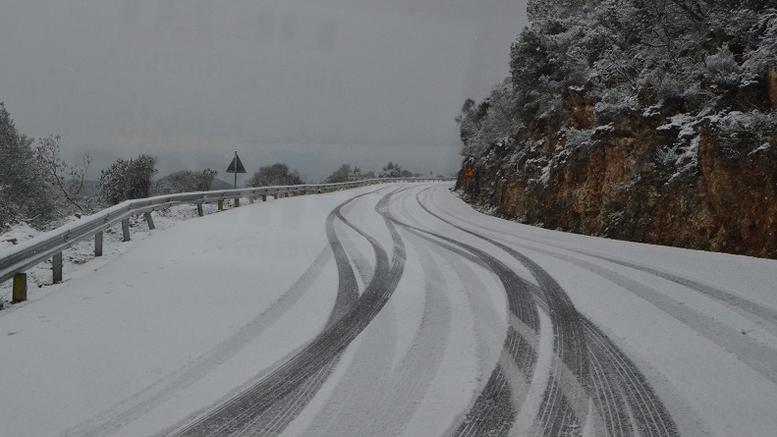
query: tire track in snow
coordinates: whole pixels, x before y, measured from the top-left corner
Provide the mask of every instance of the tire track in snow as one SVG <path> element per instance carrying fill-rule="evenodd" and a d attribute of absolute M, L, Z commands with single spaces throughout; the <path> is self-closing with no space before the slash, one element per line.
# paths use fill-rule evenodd
<path fill-rule="evenodd" d="M 446 282 L 437 262 L 428 250 L 417 241 L 412 241 L 420 260 L 425 279 L 425 295 L 421 323 L 413 338 L 412 344 L 391 375 L 387 385 L 387 390 L 380 392 L 378 407 L 373 413 L 371 420 L 366 420 L 354 435 L 398 435 L 409 422 L 417 405 L 428 390 L 442 362 L 444 353 L 450 339 L 451 310 L 450 301 L 445 292 Z"/>
<path fill-rule="evenodd" d="M 506 334 L 502 329 L 487 329 L 493 325 L 484 323 L 500 317 L 489 303 L 482 300 L 485 286 L 465 260 L 477 265 L 485 270 L 489 271 L 488 265 L 479 258 L 463 249 L 448 243 L 432 239 L 424 234 L 417 235 L 445 250 L 443 255 L 455 272 L 456 276 L 464 286 L 469 305 L 473 312 L 473 319 L 476 341 L 476 353 L 478 360 L 478 367 L 481 371 L 479 378 L 485 381 L 478 393 L 470 400 L 468 408 L 454 420 L 445 435 L 453 435 L 460 427 L 465 435 L 477 434 L 483 422 L 477 420 L 475 411 L 484 410 L 482 405 L 475 407 L 476 403 L 483 402 L 483 398 L 480 394 L 490 382 L 489 392 L 496 394 L 494 379 L 504 378 L 505 374 L 500 370 L 504 365 L 511 369 L 508 378 L 519 379 L 517 383 L 508 384 L 517 389 L 518 397 L 522 392 L 521 381 L 529 382 L 526 374 L 515 370 L 516 364 L 504 359 L 509 349 L 504 342 L 495 345 L 494 349 L 489 348 L 487 343 L 493 339 Z M 502 402 L 508 401 L 497 394 L 492 399 L 498 399 Z M 520 403 L 524 400 L 520 399 L 514 403 Z M 484 336 L 483 331 L 489 331 Z"/>
<path fill-rule="evenodd" d="M 393 301 L 389 301 L 381 313 L 372 321 L 367 329 L 361 336 L 346 373 L 348 377 L 338 381 L 327 403 L 315 416 L 305 431 L 304 435 L 327 435 L 331 436 L 342 435 L 361 435 L 375 433 L 375 428 L 370 419 L 385 412 L 380 410 L 381 394 L 395 389 L 394 384 L 389 382 L 392 369 L 392 361 L 386 357 L 393 357 L 396 344 L 396 322 L 393 310 Z M 395 195 L 406 189 L 396 190 Z M 365 236 L 368 240 L 373 237 Z"/>
<path fill-rule="evenodd" d="M 312 399 L 332 372 L 339 361 L 341 355 L 337 355 L 294 391 L 290 393 L 262 413 L 246 424 L 238 431 L 232 433 L 236 435 L 277 435 L 281 433 Z M 342 214 L 342 210 L 355 204 L 357 200 L 364 198 L 383 189 L 381 188 L 351 198 L 339 205 L 328 215 L 325 230 L 337 263 L 339 283 L 336 301 L 325 326 L 330 326 L 346 312 L 358 298 L 359 287 L 352 267 L 349 260 L 348 251 L 344 249 L 348 244 L 347 234 L 339 235 L 335 228 L 335 218 L 339 220 L 352 229 L 356 229 L 354 225 L 345 219 Z M 354 262 L 359 272 L 363 274 L 358 263 Z"/>
<path fill-rule="evenodd" d="M 290 424 L 319 391 L 333 371 L 342 356 L 342 352 L 315 374 L 301 387 L 278 402 L 234 435 L 278 435 Z M 353 275 L 353 269 L 348 261 L 350 258 L 364 285 L 370 282 L 374 269 L 360 252 L 347 233 L 337 233 L 333 225 L 333 221 L 328 221 L 327 233 L 337 243 L 333 250 L 341 251 L 344 255 L 339 266 L 347 273 L 349 282 L 357 279 Z M 337 219 L 344 225 L 359 236 L 367 240 L 373 250 L 379 250 L 383 247 L 377 240 L 357 226 L 344 215 L 344 210 L 354 208 L 355 200 L 382 191 L 386 187 L 382 187 L 351 199 L 335 208 L 329 216 L 329 219 Z M 385 372 L 387 374 L 390 363 L 381 362 L 371 369 L 371 374 L 355 373 L 349 371 L 348 385 L 352 387 L 356 385 L 361 391 L 369 387 L 377 388 L 375 384 L 380 378 L 372 376 L 381 374 L 380 369 L 386 367 Z M 389 325 L 375 341 L 381 343 L 378 347 L 366 352 L 368 356 L 377 356 L 386 351 L 393 342 L 387 334 L 393 331 Z M 328 412 L 329 416 L 324 423 L 339 424 L 331 408 Z M 349 410 L 365 409 L 366 405 L 362 402 L 352 406 Z M 385 308 L 379 316 L 383 321 L 389 308 Z M 330 320 L 330 324 L 336 320 L 336 316 Z M 355 289 L 358 295 L 358 283 Z M 399 188 L 396 192 L 404 191 Z M 354 415 L 352 411 L 347 415 Z"/>
<path fill-rule="evenodd" d="M 767 322 L 773 327 L 777 326 L 777 311 L 768 307 L 740 296 L 730 291 L 699 282 L 695 280 L 650 266 L 620 259 L 613 258 L 596 253 L 568 247 L 560 244 L 556 244 L 541 240 L 488 228 L 482 225 L 454 215 L 453 213 L 437 205 L 435 206 L 460 221 L 487 231 L 520 239 L 563 250 L 599 259 L 656 276 L 698 292 L 737 310 L 741 311 L 751 316 L 755 316 L 756 320 L 762 320 Z M 771 333 L 777 333 L 774 329 L 770 329 Z"/>
<path fill-rule="evenodd" d="M 592 436 L 604 435 L 618 437 L 634 436 L 631 416 L 627 402 L 617 375 L 610 366 L 604 367 L 600 361 L 600 357 L 593 353 L 590 346 L 591 339 L 589 338 L 587 344 L 592 380 L 592 400 L 597 411 L 588 413 L 589 418 L 593 423 L 588 424 Z M 539 306 L 546 315 L 551 311 L 547 303 L 544 292 L 536 285 L 525 280 L 525 286 L 533 292 Z M 516 435 L 536 434 L 536 428 L 530 433 L 526 426 L 521 426 Z M 583 321 L 588 320 L 581 315 Z M 571 373 L 567 368 L 566 373 Z M 590 332 L 586 331 L 587 337 Z M 514 428 L 513 433 L 517 432 Z"/>
<path fill-rule="evenodd" d="M 669 413 L 639 370 L 595 324 L 585 317 L 581 315 L 589 345 L 589 355 L 596 377 L 593 397 L 603 421 L 608 436 L 630 436 L 637 432 L 641 435 L 656 436 L 675 436 L 679 435 Z M 541 307 L 547 308 L 547 304 L 542 296 L 542 291 L 533 284 L 527 283 L 527 286 L 534 289 Z"/>
<path fill-rule="evenodd" d="M 584 318 L 584 323 L 592 352 L 603 365 L 602 367 L 606 374 L 617 381 L 615 386 L 621 388 L 625 393 L 630 412 L 637 422 L 637 431 L 642 435 L 660 437 L 666 436 L 671 437 L 678 436 L 679 434 L 673 420 L 661 401 L 640 371 L 612 342 L 612 341 L 589 320 Z"/>
<path fill-rule="evenodd" d="M 536 361 L 536 344 L 531 344 L 510 327 L 505 339 L 499 365 L 494 369 L 484 390 L 477 398 L 473 407 L 466 415 L 464 421 L 453 434 L 459 435 L 504 435 L 511 427 L 517 411 L 526 395 L 526 388 L 531 381 Z M 397 219 L 386 210 L 386 217 L 395 223 L 424 238 L 430 236 L 466 250 L 480 259 L 487 268 L 495 273 L 502 283 L 506 293 L 510 312 L 523 324 L 536 333 L 539 328 L 537 310 L 532 293 L 523 285 L 523 281 L 511 269 L 495 258 L 481 250 L 445 236 L 412 226 Z"/>
<path fill-rule="evenodd" d="M 737 355 L 738 359 L 763 376 L 773 382 L 777 384 L 777 350 L 747 336 L 742 335 L 739 331 L 712 318 L 668 296 L 649 286 L 633 280 L 616 272 L 583 260 L 573 257 L 538 248 L 527 248 L 565 261 L 578 266 L 591 272 L 620 287 L 629 291 L 676 319 L 723 349 Z"/>
<path fill-rule="evenodd" d="M 429 214 L 457 229 L 496 246 L 513 257 L 527 268 L 538 283 L 545 294 L 554 331 L 554 358 L 549 381 L 539 413 L 537 426 L 541 434 L 547 436 L 566 435 L 570 436 L 579 435 L 582 430 L 587 414 L 589 400 L 587 390 L 590 386 L 586 342 L 579 315 L 567 295 L 557 282 L 543 269 L 528 257 L 501 243 L 455 224 L 430 210 L 419 198 L 425 190 L 416 194 L 416 199 L 421 208 Z M 566 370 L 572 371 L 570 376 Z"/>
<path fill-rule="evenodd" d="M 259 423 L 266 423 L 265 433 L 278 433 L 291 421 L 306 404 L 332 370 L 334 363 L 328 363 L 322 370 L 313 375 L 296 394 L 291 394 L 273 406 L 272 415 L 262 417 Z M 335 255 L 338 271 L 338 294 L 339 306 L 337 302 L 331 311 L 327 325 L 329 325 L 338 318 L 347 302 L 358 295 L 358 289 L 354 289 L 355 285 L 355 279 L 347 259 L 344 255 L 336 233 L 333 229 L 326 229 L 330 248 L 326 248 L 321 252 L 327 257 L 327 261 Z M 263 313 L 264 322 L 262 331 L 276 320 L 300 299 L 296 293 L 291 295 L 294 299 L 286 299 L 282 298 L 278 301 L 284 301 L 283 312 L 275 311 L 271 317 Z M 351 206 L 357 200 L 383 190 L 385 187 L 352 197 L 336 207 L 335 212 Z M 259 379 L 268 374 L 282 363 L 286 362 L 298 350 L 289 354 L 269 368 L 258 375 L 253 379 Z M 307 272 L 302 276 L 309 289 L 315 279 Z M 333 224 L 333 212 L 327 218 L 327 227 Z M 218 356 L 222 362 L 227 358 L 226 354 L 219 354 Z M 319 265 L 318 274 L 324 267 Z M 250 425 L 256 425 L 256 420 Z"/>
<path fill-rule="evenodd" d="M 651 267 L 600 255 L 589 252 L 560 247 L 553 245 L 551 246 L 596 258 L 654 275 L 696 291 L 722 303 L 746 312 L 772 324 L 773 325 L 777 324 L 777 312 L 767 307 L 736 295 L 728 291 L 698 282 L 691 279 L 667 272 Z"/>
<path fill-rule="evenodd" d="M 772 382 L 777 383 L 777 350 L 750 337 L 742 335 L 740 331 L 720 322 L 649 286 L 616 272 L 583 259 L 520 243 L 514 243 L 527 249 L 536 251 L 576 265 L 593 273 L 629 291 L 663 311 L 725 350 L 735 354 L 745 364 Z M 650 267 L 597 254 L 590 252 L 566 247 L 520 236 L 492 230 L 492 232 L 560 250 L 598 259 L 653 275 L 699 292 L 723 304 L 768 322 L 777 321 L 777 312 L 751 301 L 744 299 L 724 290 L 713 287 L 667 272 Z"/>
<path fill-rule="evenodd" d="M 100 436 L 114 433 L 153 410 L 205 376 L 208 372 L 241 351 L 245 345 L 265 331 L 292 308 L 310 289 L 332 257 L 330 249 L 325 247 L 307 269 L 288 290 L 281 295 L 272 305 L 256 317 L 244 325 L 235 333 L 195 359 L 179 370 L 162 378 L 156 383 L 99 415 L 66 431 L 61 435 L 70 436 Z"/>
<path fill-rule="evenodd" d="M 585 329 L 588 351 L 596 357 L 597 366 L 597 372 L 601 371 L 607 374 L 608 378 L 601 378 L 597 381 L 602 385 L 602 392 L 595 392 L 594 398 L 606 400 L 608 395 L 612 398 L 617 398 L 617 390 L 621 390 L 625 395 L 631 416 L 637 421 L 637 431 L 644 435 L 655 436 L 677 436 L 678 432 L 675 424 L 665 407 L 636 366 L 589 320 L 583 316 L 579 316 L 579 321 Z M 626 411 L 617 411 L 613 414 L 612 407 L 619 407 L 619 404 L 611 403 L 604 410 L 610 412 L 609 417 L 618 419 L 611 422 L 621 424 L 626 416 Z M 631 431 L 628 426 L 612 426 L 607 429 L 613 435 L 622 435 Z M 421 204 L 429 213 L 454 226 L 474 235 L 479 235 L 471 231 L 467 231 L 432 212 Z M 544 303 L 549 306 L 546 290 L 541 287 L 538 291 L 545 295 Z M 615 382 L 611 384 L 607 384 L 608 379 Z M 488 237 L 480 237 L 488 241 Z M 540 270 L 542 269 L 532 262 Z M 534 287 L 532 283 L 527 285 Z"/>
<path fill-rule="evenodd" d="M 561 398 L 553 400 L 568 411 L 560 417 L 555 430 L 550 432 L 557 432 L 561 429 L 578 433 L 581 429 L 574 414 L 569 414 L 569 410 L 584 418 L 589 416 L 590 407 L 586 404 L 573 411 L 571 406 L 565 405 L 566 400 L 564 396 L 571 397 L 567 393 L 584 393 L 588 390 L 579 384 L 573 374 L 555 354 L 551 354 L 555 360 L 561 382 L 555 381 L 550 377 L 549 381 L 552 387 L 556 387 L 556 397 L 561 392 Z M 485 399 L 499 399 L 500 395 L 496 393 L 495 387 L 504 387 L 504 372 L 512 367 L 512 373 L 516 370 L 515 366 L 510 364 L 509 360 L 502 359 L 499 366 L 494 372 L 481 396 L 485 394 Z M 485 431 L 480 427 L 484 420 L 481 413 L 470 413 L 469 417 L 458 431 L 467 435 L 480 435 L 485 432 L 497 435 L 507 433 L 510 429 L 506 427 L 501 428 L 493 428 Z M 537 336 L 519 320 L 513 317 L 511 329 L 516 329 L 525 338 L 532 338 Z M 479 407 L 475 409 L 486 411 L 488 415 L 500 410 Z M 532 284 L 519 279 L 525 287 L 537 287 Z M 511 390 L 524 392 L 525 388 L 512 386 Z M 508 382 L 522 380 L 518 378 L 505 378 Z M 510 337 L 508 336 L 505 347 L 509 349 Z M 465 258 L 472 258 L 472 255 L 463 254 Z M 531 434 L 537 434 L 536 426 Z M 472 415 L 477 416 L 475 420 L 471 420 Z M 514 406 L 521 403 L 513 401 Z M 456 252 L 458 249 L 447 248 Z M 501 396 L 503 403 L 506 396 Z M 547 400 L 544 404 L 547 411 Z M 545 299 L 544 294 L 539 297 Z"/>
<path fill-rule="evenodd" d="M 351 308 L 334 323 L 317 336 L 302 350 L 268 376 L 255 383 L 240 394 L 199 419 L 178 431 L 176 435 L 223 435 L 238 431 L 277 402 L 293 391 L 299 389 L 309 378 L 341 353 L 371 321 L 383 307 L 393 293 L 403 272 L 405 260 L 404 243 L 394 225 L 385 219 L 394 245 L 391 260 L 383 247 L 376 247 L 376 264 L 375 273 L 366 290 Z M 391 192 L 382 198 L 375 209 L 380 213 L 395 192 Z"/>
<path fill-rule="evenodd" d="M 553 339 L 547 339 L 544 343 L 532 330 L 516 318 L 510 316 L 510 328 L 517 332 L 524 338 L 531 339 L 531 343 L 539 343 L 537 366 L 542 359 L 545 364 L 541 368 L 550 368 L 552 363 L 557 364 L 563 383 L 558 384 L 552 380 L 550 375 L 545 376 L 535 372 L 535 378 L 539 381 L 532 381 L 532 384 L 528 387 L 529 397 L 535 399 L 536 405 L 530 403 L 523 403 L 518 415 L 525 420 L 521 423 L 516 423 L 512 429 L 505 428 L 502 433 L 506 434 L 509 430 L 511 435 L 533 435 L 538 433 L 534 417 L 540 409 L 540 404 L 543 399 L 542 392 L 537 390 L 536 384 L 556 384 L 566 393 L 579 393 L 587 391 L 576 380 L 573 374 L 553 351 Z M 538 286 L 519 278 L 525 288 L 532 290 L 538 303 L 544 310 L 546 315 L 551 312 L 545 300 L 545 294 L 539 291 Z M 467 259 L 476 264 L 483 266 L 482 261 L 466 251 L 437 242 L 441 246 L 445 246 L 449 251 L 459 254 L 462 258 Z M 597 419 L 596 414 L 592 415 L 590 406 L 586 409 L 581 406 L 577 413 L 582 417 L 590 417 Z M 479 435 L 482 431 L 473 428 L 468 419 L 464 432 L 468 435 Z M 601 435 L 598 419 L 594 424 L 590 424 L 591 431 Z M 496 371 L 511 367 L 508 361 L 501 360 L 502 367 Z M 550 321 L 548 317 L 546 330 L 540 332 L 551 332 Z M 518 380 L 517 378 L 508 378 L 508 382 Z M 499 434 L 499 430 L 492 430 L 494 434 Z M 486 388 L 486 392 L 490 392 L 491 388 Z M 565 402 L 564 397 L 559 402 Z M 453 429 L 448 433 L 453 435 Z M 520 387 L 519 391 L 526 390 Z M 562 428 L 565 423 L 562 419 Z M 551 344 L 544 345 L 546 341 Z M 522 405 L 515 401 L 514 404 Z M 546 357 L 540 354 L 548 354 Z M 580 431 L 576 427 L 575 432 Z"/>
<path fill-rule="evenodd" d="M 388 379 L 391 369 L 390 357 L 394 356 L 396 345 L 396 320 L 391 299 L 352 346 L 356 349 L 345 373 L 346 377 L 338 380 L 326 403 L 309 424 L 303 435 L 322 436 L 359 435 L 353 431 L 357 423 L 362 420 L 366 420 L 378 411 L 377 402 L 378 393 L 389 389 Z"/>
<path fill-rule="evenodd" d="M 357 274 L 357 278 L 359 281 L 359 287 L 362 292 L 373 276 L 374 266 L 362 252 L 352 237 L 349 232 L 343 232 L 340 238 L 342 243 L 345 247 L 354 268 Z"/>

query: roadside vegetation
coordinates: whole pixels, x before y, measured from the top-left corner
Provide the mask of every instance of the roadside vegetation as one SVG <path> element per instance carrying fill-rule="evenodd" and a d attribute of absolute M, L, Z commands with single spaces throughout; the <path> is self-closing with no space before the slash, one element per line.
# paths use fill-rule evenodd
<path fill-rule="evenodd" d="M 18 131 L 13 119 L 4 104 L 0 102 L 0 208 L 0 235 L 17 225 L 27 229 L 46 230 L 126 200 L 175 193 L 231 188 L 231 184 L 218 180 L 218 172 L 210 168 L 199 170 L 182 170 L 158 178 L 157 157 L 146 154 L 127 159 L 119 158 L 100 171 L 96 180 L 89 180 L 90 170 L 94 175 L 93 160 L 87 153 L 73 164 L 62 157 L 60 137 L 53 135 L 37 139 L 26 136 Z M 258 168 L 245 186 L 297 185 L 305 183 L 300 173 L 285 163 L 280 162 Z M 330 183 L 375 178 L 375 171 L 364 171 L 357 165 L 343 164 L 324 180 Z M 379 171 L 378 177 L 409 177 L 418 175 L 402 168 L 397 164 L 390 162 Z"/>

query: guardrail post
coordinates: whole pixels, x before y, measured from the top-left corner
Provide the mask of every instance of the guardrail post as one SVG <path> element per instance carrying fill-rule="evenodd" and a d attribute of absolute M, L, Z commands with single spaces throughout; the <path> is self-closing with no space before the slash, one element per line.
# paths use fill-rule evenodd
<path fill-rule="evenodd" d="M 123 240 L 125 242 L 130 241 L 130 236 L 129 219 L 123 219 L 121 223 L 122 228 Z"/>
<path fill-rule="evenodd" d="M 104 232 L 100 231 L 95 234 L 94 255 L 95 257 L 99 257 L 103 255 L 103 233 Z"/>
<path fill-rule="evenodd" d="M 62 251 L 53 255 L 52 261 L 53 283 L 57 284 L 62 282 L 63 278 L 63 258 Z"/>
<path fill-rule="evenodd" d="M 218 207 L 218 211 L 223 211 L 224 209 L 224 201 L 223 199 L 219 199 L 217 203 Z"/>
<path fill-rule="evenodd" d="M 12 303 L 18 303 L 23 302 L 27 300 L 27 273 L 18 273 L 14 275 L 12 289 Z"/>
<path fill-rule="evenodd" d="M 197 203 L 197 212 L 199 217 L 203 217 L 204 215 L 202 203 Z"/>
<path fill-rule="evenodd" d="M 239 197 L 234 199 L 234 207 L 240 207 L 240 199 Z"/>
<path fill-rule="evenodd" d="M 155 225 L 152 217 L 150 212 L 145 212 L 144 215 L 144 217 L 150 230 L 154 230 L 155 229 Z"/>

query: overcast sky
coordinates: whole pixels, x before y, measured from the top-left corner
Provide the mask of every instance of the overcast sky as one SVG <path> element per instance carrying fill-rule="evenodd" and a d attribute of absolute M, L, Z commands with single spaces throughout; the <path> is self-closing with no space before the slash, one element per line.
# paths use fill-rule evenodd
<path fill-rule="evenodd" d="M 466 97 L 481 98 L 508 73 L 509 45 L 526 23 L 524 0 L 0 0 L 0 95 L 22 132 L 32 137 L 60 134 L 68 158 L 86 152 L 94 155 L 96 169 L 116 158 L 148 153 L 159 157 L 160 172 L 211 167 L 223 172 L 235 147 L 249 170 L 282 160 L 299 169 L 308 180 L 318 180 L 346 161 L 375 171 L 390 159 L 413 171 L 450 173 L 459 164 L 457 130 L 453 119 Z"/>

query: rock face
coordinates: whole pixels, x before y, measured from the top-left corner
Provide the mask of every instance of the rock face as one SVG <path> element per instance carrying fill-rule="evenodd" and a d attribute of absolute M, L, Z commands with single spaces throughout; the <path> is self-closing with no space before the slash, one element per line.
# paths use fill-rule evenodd
<path fill-rule="evenodd" d="M 769 93 L 770 101 L 772 108 L 777 108 L 777 66 L 769 68 Z"/>
<path fill-rule="evenodd" d="M 613 117 L 596 117 L 595 102 L 588 101 L 581 91 L 569 90 L 566 117 L 553 123 L 528 123 L 521 146 L 505 142 L 495 144 L 482 158 L 465 160 L 475 168 L 475 176 L 466 181 L 461 172 L 457 184 L 466 200 L 490 209 L 500 216 L 547 228 L 635 241 L 764 257 L 777 258 L 777 133 L 773 128 L 757 130 L 768 134 L 753 134 L 750 127 L 766 117 L 764 113 L 777 108 L 777 69 L 772 69 L 754 89 L 727 96 L 727 105 L 757 107 L 761 110 L 751 112 L 721 111 L 714 115 L 690 117 L 682 113 L 680 108 L 658 107 L 638 113 L 621 113 Z"/>

